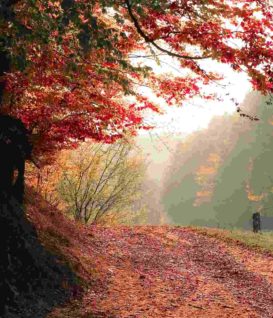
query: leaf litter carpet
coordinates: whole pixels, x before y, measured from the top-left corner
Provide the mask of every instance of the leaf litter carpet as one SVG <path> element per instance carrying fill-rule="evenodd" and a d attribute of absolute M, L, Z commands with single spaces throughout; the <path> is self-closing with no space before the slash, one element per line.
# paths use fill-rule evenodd
<path fill-rule="evenodd" d="M 88 229 L 88 244 L 85 251 L 85 257 L 90 259 L 89 266 L 86 270 L 92 273 L 93 280 L 86 288 L 82 299 L 73 302 L 64 308 L 57 309 L 49 317 L 124 318 L 163 318 L 176 317 L 180 318 L 193 317 L 239 317 L 244 318 L 273 317 L 273 256 L 256 252 L 234 243 L 226 243 L 219 240 L 196 232 L 190 228 L 145 226 L 137 227 L 120 227 L 112 228 L 95 226 Z"/>

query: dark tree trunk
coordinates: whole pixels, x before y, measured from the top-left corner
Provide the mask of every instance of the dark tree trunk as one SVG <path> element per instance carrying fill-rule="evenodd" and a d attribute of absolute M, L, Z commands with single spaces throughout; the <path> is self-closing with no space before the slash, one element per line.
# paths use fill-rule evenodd
<path fill-rule="evenodd" d="M 11 194 L 21 203 L 23 202 L 24 190 L 24 184 L 25 162 L 26 159 L 30 159 L 32 147 L 28 139 L 28 133 L 23 123 L 19 120 L 6 115 L 0 115 L 0 188 L 0 192 Z M 16 180 L 14 177 L 15 171 L 17 171 L 17 175 Z"/>
<path fill-rule="evenodd" d="M 1 53 L 0 51 L 0 77 L 4 75 L 4 74 L 10 70 L 10 60 L 6 52 L 2 51 Z M 0 105 L 2 104 L 4 92 L 5 86 L 5 81 L 1 81 L 0 84 Z"/>
<path fill-rule="evenodd" d="M 253 213 L 252 219 L 253 217 L 253 232 L 256 233 L 260 232 L 261 230 L 261 222 L 260 213 L 259 212 Z"/>
<path fill-rule="evenodd" d="M 28 139 L 28 132 L 24 125 L 21 121 L 10 116 L 4 115 L 1 111 L 1 107 L 3 100 L 6 82 L 3 79 L 0 83 L 0 157 L 0 193 L 12 194 L 21 203 L 23 202 L 24 192 L 24 184 L 25 162 L 26 159 L 30 159 L 31 155 L 31 150 L 32 148 Z M 5 73 L 10 71 L 11 66 L 11 62 L 8 54 L 3 47 L 3 42 L 0 48 L 0 77 L 2 77 Z M 13 4 L 17 1 L 3 1 L 9 5 Z M 14 180 L 14 173 L 17 169 L 17 180 Z M 3 4 L 0 8 L 3 8 Z"/>

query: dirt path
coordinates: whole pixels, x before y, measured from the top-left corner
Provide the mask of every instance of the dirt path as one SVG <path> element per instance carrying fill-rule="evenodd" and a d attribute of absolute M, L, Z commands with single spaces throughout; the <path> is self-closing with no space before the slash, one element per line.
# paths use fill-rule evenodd
<path fill-rule="evenodd" d="M 94 245 L 93 265 L 96 281 L 85 294 L 83 299 L 80 303 L 81 313 L 76 317 L 93 317 L 122 318 L 129 318 L 208 317 L 241 317 L 245 318 L 264 317 L 273 317 L 273 257 L 266 255 L 259 255 L 241 247 L 229 245 L 218 240 L 194 232 L 186 228 L 158 227 L 146 227 L 131 228 L 96 228 L 91 231 L 90 244 Z"/>

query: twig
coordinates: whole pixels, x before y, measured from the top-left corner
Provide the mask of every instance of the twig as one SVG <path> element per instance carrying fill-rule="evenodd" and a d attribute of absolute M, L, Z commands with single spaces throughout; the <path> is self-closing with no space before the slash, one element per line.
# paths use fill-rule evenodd
<path fill-rule="evenodd" d="M 202 310 L 205 308 L 197 305 L 189 304 L 188 305 L 190 306 L 198 309 L 202 309 Z"/>

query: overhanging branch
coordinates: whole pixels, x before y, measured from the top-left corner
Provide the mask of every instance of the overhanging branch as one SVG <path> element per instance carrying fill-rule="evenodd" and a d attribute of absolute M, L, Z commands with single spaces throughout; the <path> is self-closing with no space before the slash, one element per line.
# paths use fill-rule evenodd
<path fill-rule="evenodd" d="M 168 51 L 170 50 L 165 49 L 160 46 L 153 40 L 147 35 L 145 33 L 142 29 L 137 19 L 132 10 L 131 3 L 130 5 L 130 0 L 125 0 L 126 6 L 127 6 L 128 12 L 133 22 L 136 29 L 139 34 L 145 41 L 145 42 L 149 43 L 159 50 L 160 51 L 169 55 L 170 56 L 185 59 L 194 60 L 198 60 L 210 58 L 212 56 L 194 56 L 182 55 L 174 52 Z"/>

